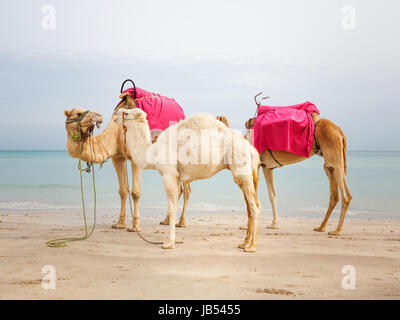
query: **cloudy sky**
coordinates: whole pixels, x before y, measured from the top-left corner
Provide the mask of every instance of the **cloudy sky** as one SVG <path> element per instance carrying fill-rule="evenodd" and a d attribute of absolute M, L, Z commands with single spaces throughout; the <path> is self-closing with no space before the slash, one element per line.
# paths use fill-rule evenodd
<path fill-rule="evenodd" d="M 182 106 L 187 115 L 202 112 L 226 115 L 234 128 L 243 129 L 244 123 L 256 111 L 252 96 L 261 91 L 270 96 L 269 105 L 287 105 L 310 101 L 316 104 L 322 116 L 330 119 L 342 127 L 348 137 L 350 150 L 400 150 L 400 21 L 398 17 L 400 3 L 395 0 L 377 1 L 336 0 L 224 1 L 98 1 L 41 1 L 3 0 L 0 4 L 0 149 L 65 149 L 64 109 L 80 106 L 101 112 L 107 124 L 117 101 L 121 82 L 131 77 L 139 87 L 175 98 Z"/>

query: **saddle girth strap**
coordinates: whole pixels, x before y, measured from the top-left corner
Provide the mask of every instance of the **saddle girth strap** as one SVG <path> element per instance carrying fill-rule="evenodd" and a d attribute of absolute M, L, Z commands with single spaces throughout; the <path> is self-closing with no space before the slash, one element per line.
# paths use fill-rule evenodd
<path fill-rule="evenodd" d="M 274 156 L 271 150 L 269 148 L 268 150 L 269 152 L 274 161 L 281 167 L 283 167 L 283 166 Z"/>

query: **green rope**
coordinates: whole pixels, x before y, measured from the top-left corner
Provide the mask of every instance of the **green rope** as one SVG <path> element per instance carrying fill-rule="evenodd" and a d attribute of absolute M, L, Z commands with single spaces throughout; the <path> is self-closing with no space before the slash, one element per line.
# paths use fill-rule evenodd
<path fill-rule="evenodd" d="M 77 241 L 81 241 L 86 239 L 90 237 L 94 231 L 96 223 L 96 196 L 95 179 L 94 166 L 93 162 L 88 163 L 88 169 L 82 169 L 82 164 L 81 157 L 79 158 L 78 167 L 80 174 L 81 196 L 82 200 L 83 214 L 85 229 L 85 236 L 81 237 L 73 238 L 60 238 L 47 241 L 48 247 L 65 247 L 67 244 L 67 242 Z M 92 171 L 92 176 L 94 195 L 94 222 L 91 230 L 88 234 L 87 225 L 86 215 L 85 208 L 85 203 L 84 199 L 83 184 L 82 171 L 90 172 L 90 168 Z M 81 153 L 82 155 L 83 143 L 82 145 Z M 91 155 L 92 153 L 92 144 L 91 146 Z"/>

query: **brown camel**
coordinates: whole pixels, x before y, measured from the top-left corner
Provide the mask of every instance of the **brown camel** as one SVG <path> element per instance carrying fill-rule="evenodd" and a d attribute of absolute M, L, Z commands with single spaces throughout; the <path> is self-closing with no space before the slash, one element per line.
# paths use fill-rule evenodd
<path fill-rule="evenodd" d="M 121 229 L 126 229 L 126 201 L 129 191 L 126 167 L 126 161 L 129 160 L 131 164 L 132 176 L 132 197 L 134 205 L 134 216 L 131 227 L 126 230 L 131 231 L 140 231 L 139 201 L 141 190 L 140 184 L 141 176 L 141 169 L 134 162 L 126 149 L 125 142 L 125 133 L 123 127 L 115 121 L 116 116 L 114 116 L 103 132 L 96 136 L 92 136 L 95 124 L 98 128 L 102 122 L 102 117 L 100 113 L 85 110 L 81 108 L 75 108 L 71 110 L 65 110 L 64 114 L 67 118 L 66 122 L 67 140 L 67 149 L 70 156 L 74 158 L 79 158 L 87 162 L 102 163 L 111 157 L 113 165 L 117 174 L 119 185 L 119 191 L 121 202 L 120 213 L 118 222 L 112 225 L 112 228 Z M 181 216 L 179 221 L 176 227 L 185 227 L 185 213 L 190 195 L 190 184 L 184 184 L 180 186 L 180 195 L 184 192 L 184 204 Z M 118 108 L 132 108 L 136 106 L 135 101 L 127 99 L 125 95 L 121 95 L 122 101 Z M 169 224 L 168 215 L 160 224 Z M 76 119 L 83 115 L 79 128 Z M 156 137 L 152 140 L 155 141 Z"/>
<path fill-rule="evenodd" d="M 347 139 L 341 128 L 328 119 L 321 119 L 317 113 L 313 113 L 312 116 L 315 127 L 315 137 L 310 157 L 316 154 L 324 158 L 324 169 L 329 180 L 330 184 L 330 199 L 325 218 L 319 227 L 314 228 L 314 231 L 325 232 L 326 225 L 332 212 L 339 200 L 339 191 L 342 198 L 342 204 L 340 218 L 336 230 L 328 233 L 331 235 L 340 235 L 346 213 L 352 198 L 346 179 L 347 169 L 346 159 Z M 268 150 L 264 150 L 260 156 L 262 167 L 268 190 L 269 199 L 271 203 L 273 215 L 273 220 L 271 226 L 266 227 L 272 229 L 279 229 L 276 202 L 276 194 L 273 177 L 273 169 L 286 165 L 293 164 L 308 159 L 285 151 L 272 151 L 273 157 Z M 247 131 L 245 135 L 246 139 L 252 142 L 253 129 L 255 118 L 250 118 L 245 124 Z M 224 116 L 216 117 L 228 126 L 229 124 Z M 255 98 L 257 106 L 261 103 L 256 100 L 257 95 Z M 247 227 L 241 227 L 241 229 L 247 229 Z"/>

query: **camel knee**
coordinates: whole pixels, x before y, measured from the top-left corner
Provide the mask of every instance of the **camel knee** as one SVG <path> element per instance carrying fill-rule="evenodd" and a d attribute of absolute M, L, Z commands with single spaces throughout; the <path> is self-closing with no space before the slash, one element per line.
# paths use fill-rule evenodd
<path fill-rule="evenodd" d="M 140 197 L 140 192 L 138 191 L 132 191 L 131 196 L 132 194 L 132 198 L 134 201 L 138 201 Z"/>
<path fill-rule="evenodd" d="M 121 199 L 126 199 L 126 198 L 128 194 L 129 190 L 125 189 L 120 189 L 119 192 Z"/>
<path fill-rule="evenodd" d="M 343 201 L 343 205 L 348 206 L 349 206 L 352 199 L 352 195 L 350 194 L 351 195 L 347 195 L 344 197 L 343 198 L 342 203 Z"/>
<path fill-rule="evenodd" d="M 248 208 L 250 211 L 250 216 L 253 221 L 259 217 L 260 213 L 260 208 L 261 206 L 256 195 L 252 194 L 254 195 L 250 195 L 248 199 Z"/>

